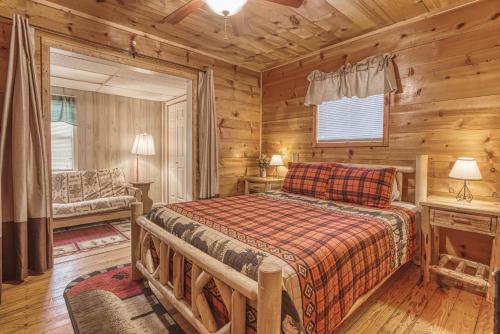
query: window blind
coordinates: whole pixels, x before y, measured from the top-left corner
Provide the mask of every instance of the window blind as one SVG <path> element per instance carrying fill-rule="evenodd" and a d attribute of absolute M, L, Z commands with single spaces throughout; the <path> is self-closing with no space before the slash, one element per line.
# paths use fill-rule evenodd
<path fill-rule="evenodd" d="M 384 93 L 363 98 L 359 98 L 355 97 L 326 102 L 319 105 L 317 115 L 317 142 L 323 142 L 361 141 L 378 140 L 383 140 L 384 132 Z"/>
<path fill-rule="evenodd" d="M 74 169 L 74 126 L 64 122 L 51 122 L 51 138 L 52 160 L 52 171 L 66 171 Z"/>

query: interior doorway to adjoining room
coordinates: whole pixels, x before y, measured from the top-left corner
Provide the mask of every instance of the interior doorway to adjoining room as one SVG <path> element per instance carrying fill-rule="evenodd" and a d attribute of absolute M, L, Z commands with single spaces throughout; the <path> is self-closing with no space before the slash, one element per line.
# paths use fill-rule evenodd
<path fill-rule="evenodd" d="M 192 198 L 193 181 L 192 150 L 193 140 L 192 123 L 193 95 L 192 97 L 193 80 L 168 74 L 59 48 L 50 47 L 51 160 L 53 171 L 64 171 L 112 168 L 117 167 L 124 171 L 127 181 L 136 181 L 137 175 L 141 181 L 151 182 L 149 196 L 155 203 L 184 201 Z M 154 145 L 154 151 L 143 152 L 134 150 L 133 146 L 137 136 L 146 134 L 150 137 Z M 64 111 L 59 110 L 64 104 Z"/>

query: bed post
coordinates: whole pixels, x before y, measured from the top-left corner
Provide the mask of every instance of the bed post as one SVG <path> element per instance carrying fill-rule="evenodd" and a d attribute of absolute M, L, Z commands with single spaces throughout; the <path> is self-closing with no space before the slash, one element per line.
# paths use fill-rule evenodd
<path fill-rule="evenodd" d="M 258 288 L 257 311 L 257 333 L 262 334 L 279 334 L 281 330 L 281 312 L 282 290 L 282 272 L 280 267 L 274 264 L 268 263 L 264 263 L 259 267 L 258 278 Z"/>
<path fill-rule="evenodd" d="M 141 239 L 140 241 L 140 233 L 141 227 L 137 223 L 137 218 L 143 214 L 143 206 L 142 202 L 135 202 L 131 204 L 131 255 L 132 277 L 133 280 L 139 280 L 143 278 L 140 272 L 136 267 L 136 263 L 139 257 Z"/>
<path fill-rule="evenodd" d="M 427 194 L 428 188 L 427 190 L 428 167 L 428 155 L 417 155 L 416 159 L 415 180 L 415 204 L 418 206 L 420 202 L 427 200 Z"/>

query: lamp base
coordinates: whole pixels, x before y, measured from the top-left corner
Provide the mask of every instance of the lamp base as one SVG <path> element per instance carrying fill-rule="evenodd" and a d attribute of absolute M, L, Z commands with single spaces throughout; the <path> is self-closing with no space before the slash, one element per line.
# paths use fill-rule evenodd
<path fill-rule="evenodd" d="M 469 187 L 467 186 L 467 182 L 468 181 L 464 180 L 464 184 L 460 191 L 459 192 L 456 197 L 457 201 L 462 201 L 471 202 L 473 198 L 473 196 L 471 192 Z"/>

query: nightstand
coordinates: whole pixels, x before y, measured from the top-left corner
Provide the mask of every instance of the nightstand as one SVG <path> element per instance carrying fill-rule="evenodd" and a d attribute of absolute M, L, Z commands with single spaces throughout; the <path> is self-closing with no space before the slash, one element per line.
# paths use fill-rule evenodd
<path fill-rule="evenodd" d="M 149 193 L 150 187 L 154 182 L 150 181 L 132 181 L 131 184 L 142 192 L 142 196 L 141 200 L 143 204 L 143 210 L 144 214 L 148 213 L 151 209 L 153 204 L 153 200 L 149 197 Z"/>
<path fill-rule="evenodd" d="M 253 190 L 260 185 L 260 189 L 261 187 L 263 191 L 268 191 L 272 190 L 272 185 L 277 185 L 281 188 L 284 178 L 276 177 L 246 177 L 244 178 L 245 184 L 245 194 L 249 194 L 251 190 Z"/>
<path fill-rule="evenodd" d="M 432 274 L 436 275 L 439 279 L 444 277 L 471 287 L 475 290 L 486 293 L 487 299 L 492 302 L 494 291 L 494 282 L 491 272 L 500 268 L 500 203 L 492 203 L 477 201 L 470 203 L 458 202 L 454 199 L 435 197 L 431 197 L 426 201 L 421 203 L 421 218 L 422 244 L 421 248 L 422 270 L 424 282 L 429 282 Z M 459 231 L 461 237 L 464 244 L 482 237 L 484 249 L 492 249 L 489 253 L 489 263 L 485 261 L 481 262 L 464 258 L 456 254 L 441 253 L 440 232 L 443 228 L 443 234 Z"/>

